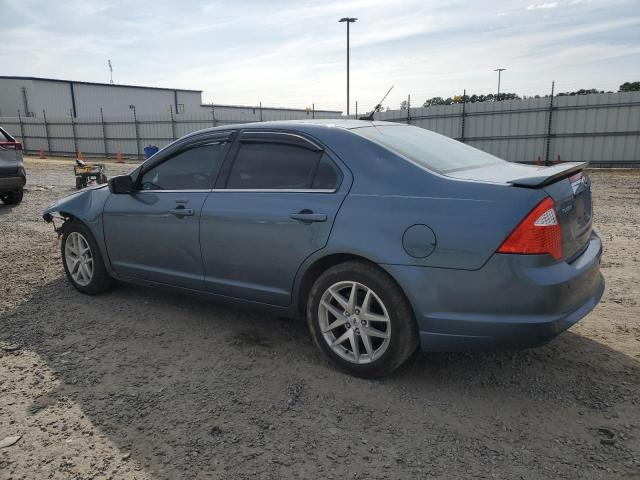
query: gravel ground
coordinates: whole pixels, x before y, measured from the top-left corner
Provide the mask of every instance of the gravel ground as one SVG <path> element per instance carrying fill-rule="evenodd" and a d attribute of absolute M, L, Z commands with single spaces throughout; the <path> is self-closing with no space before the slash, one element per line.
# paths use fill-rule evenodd
<path fill-rule="evenodd" d="M 640 172 L 605 171 L 592 173 L 597 228 L 606 245 L 602 266 L 608 284 L 604 299 L 592 314 L 546 346 L 525 351 L 419 355 L 393 376 L 377 382 L 353 378 L 330 369 L 311 343 L 304 323 L 229 308 L 180 295 L 124 285 L 98 297 L 84 297 L 64 280 L 58 244 L 51 228 L 40 219 L 43 208 L 74 189 L 70 161 L 27 159 L 29 180 L 23 204 L 15 207 L 0 206 L 0 446 L 21 437 L 15 444 L 0 449 L 0 479 L 59 479 L 350 478 L 640 478 Z M 132 166 L 108 164 L 110 175 L 130 170 Z"/>

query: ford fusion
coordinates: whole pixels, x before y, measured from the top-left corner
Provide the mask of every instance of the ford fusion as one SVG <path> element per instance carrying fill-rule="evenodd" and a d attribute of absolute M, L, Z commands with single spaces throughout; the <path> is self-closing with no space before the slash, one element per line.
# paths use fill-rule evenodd
<path fill-rule="evenodd" d="M 338 121 L 272 122 L 220 127 L 192 133 L 168 145 L 127 175 L 112 178 L 107 186 L 85 189 L 56 203 L 43 212 L 46 222 L 61 216 L 62 256 L 67 279 L 77 290 L 90 295 L 103 292 L 119 281 L 171 288 L 240 305 L 257 306 L 280 316 L 305 317 L 317 346 L 334 365 L 354 375 L 369 377 L 386 375 L 404 363 L 418 347 L 427 351 L 530 347 L 543 344 L 587 315 L 601 299 L 605 284 L 599 270 L 602 242 L 593 230 L 590 183 L 582 162 L 539 167 L 510 163 L 446 137 L 416 127 L 383 122 Z"/>

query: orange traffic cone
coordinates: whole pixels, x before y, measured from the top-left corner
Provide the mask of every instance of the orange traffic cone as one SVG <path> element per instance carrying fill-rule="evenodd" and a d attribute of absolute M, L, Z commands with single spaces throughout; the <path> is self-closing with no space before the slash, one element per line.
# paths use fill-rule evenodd
<path fill-rule="evenodd" d="M 84 158 L 83 154 L 81 150 L 78 150 L 77 155 L 77 159 L 82 160 L 84 160 Z"/>
<path fill-rule="evenodd" d="M 41 159 L 45 159 L 47 158 L 44 152 L 44 149 L 41 148 L 39 151 L 39 158 Z"/>
<path fill-rule="evenodd" d="M 124 161 L 121 153 L 120 150 L 117 150 L 116 155 L 116 163 L 124 163 Z"/>
<path fill-rule="evenodd" d="M 541 158 L 539 155 L 536 161 L 536 165 L 539 166 L 541 165 Z"/>

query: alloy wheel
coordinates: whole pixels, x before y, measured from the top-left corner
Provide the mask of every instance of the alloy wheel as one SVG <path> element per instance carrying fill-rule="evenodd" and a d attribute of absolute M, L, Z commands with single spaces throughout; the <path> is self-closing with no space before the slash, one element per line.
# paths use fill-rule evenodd
<path fill-rule="evenodd" d="M 324 293 L 321 298 L 318 309 L 318 316 L 320 329 L 325 340 L 334 352 L 347 361 L 357 364 L 364 364 L 373 362 L 382 356 L 390 344 L 391 328 L 390 317 L 384 304 L 378 295 L 371 289 L 362 283 L 351 281 L 341 281 L 330 286 Z"/>
<path fill-rule="evenodd" d="M 90 246 L 86 238 L 80 232 L 71 232 L 66 239 L 65 246 L 65 260 L 67 268 L 71 276 L 76 283 L 81 286 L 87 286 L 91 281 L 93 277 L 93 258 Z"/>

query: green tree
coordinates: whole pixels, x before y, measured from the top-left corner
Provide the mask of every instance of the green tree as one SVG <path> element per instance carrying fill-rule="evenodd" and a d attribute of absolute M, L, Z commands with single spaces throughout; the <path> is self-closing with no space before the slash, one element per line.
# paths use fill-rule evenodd
<path fill-rule="evenodd" d="M 626 82 L 619 86 L 619 92 L 623 92 L 640 91 L 640 81 L 637 81 L 633 82 Z"/>

